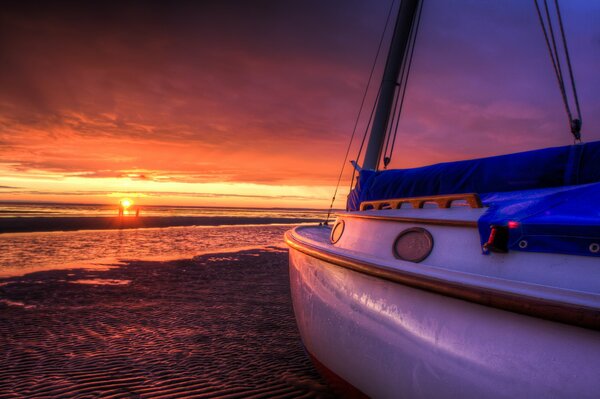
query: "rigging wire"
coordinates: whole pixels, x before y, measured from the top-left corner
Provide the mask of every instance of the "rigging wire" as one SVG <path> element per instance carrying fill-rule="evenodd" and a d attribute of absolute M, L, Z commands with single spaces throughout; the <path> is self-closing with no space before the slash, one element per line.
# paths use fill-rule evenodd
<path fill-rule="evenodd" d="M 579 126 L 575 128 L 577 128 L 580 132 L 582 121 L 581 113 L 578 96 L 577 92 L 569 53 L 561 14 L 558 2 L 558 0 L 555 0 L 555 8 L 556 6 L 558 20 L 562 38 L 564 50 L 570 77 L 574 100 L 578 116 Z M 581 141 L 580 135 L 578 140 Z M 573 126 L 570 127 L 573 129 Z"/>
<path fill-rule="evenodd" d="M 374 115 L 374 114 L 381 89 L 381 84 L 379 90 L 379 91 L 372 109 L 369 121 L 367 124 L 359 150 L 356 159 L 358 160 L 360 157 L 371 125 L 371 121 Z M 349 195 L 352 191 L 357 170 L 354 170 L 352 176 L 349 188 Z M 421 0 L 419 7 L 418 17 L 417 21 L 417 25 L 419 24 L 420 20 L 421 11 L 425 0 Z M 394 100 L 393 110 L 395 110 L 398 103 L 398 91 Z M 401 68 L 402 72 L 405 68 L 406 58 L 405 56 Z M 389 136 L 388 136 L 385 149 L 384 154 L 386 153 L 389 141 Z M 410 51 L 410 58 L 412 61 L 412 56 L 414 49 Z M 392 151 L 395 143 L 395 135 L 392 144 Z M 414 39 L 409 39 L 413 46 L 414 46 Z M 384 156 L 384 167 L 388 166 L 387 165 Z M 411 31 L 411 37 L 416 30 L 418 27 L 415 30 Z M 403 101 L 405 88 L 403 92 L 402 103 Z M 400 75 L 403 75 L 403 71 Z M 415 25 L 413 23 L 413 28 Z M 396 114 L 396 111 L 393 112 Z M 410 67 L 408 71 L 410 71 Z"/>
<path fill-rule="evenodd" d="M 421 19 L 423 4 L 426 0 L 422 0 L 420 3 L 418 13 L 416 16 L 416 24 L 413 24 L 414 28 L 413 34 L 410 42 L 411 46 L 407 64 L 406 73 L 402 75 L 403 79 L 400 83 L 402 90 L 398 110 L 396 114 L 396 120 L 391 147 L 388 156 L 384 158 L 384 166 L 386 167 L 390 163 L 395 145 L 399 124 L 403 106 L 411 68 L 418 31 Z"/>
<path fill-rule="evenodd" d="M 388 153 L 388 148 L 390 143 L 391 137 L 391 129 L 394 124 L 396 118 L 395 116 L 397 112 L 398 108 L 400 91 L 398 88 L 400 83 L 396 83 L 396 89 L 392 106 L 394 116 L 390 121 L 388 117 L 388 123 L 386 127 L 386 140 L 383 153 L 384 169 L 386 169 L 389 163 L 390 159 L 387 155 Z M 401 71 L 403 71 L 404 65 L 404 61 L 401 67 Z"/>
<path fill-rule="evenodd" d="M 363 135 L 363 139 L 362 140 L 361 145 L 357 154 L 356 161 L 358 162 L 362 152 L 366 139 L 371 128 L 372 127 L 371 122 L 373 118 L 382 89 L 383 81 L 382 81 L 379 86 L 378 92 L 372 107 L 371 114 Z M 386 58 L 386 62 L 384 67 L 384 71 L 387 70 L 388 64 L 390 59 L 390 55 L 393 49 L 390 47 L 388 50 L 388 55 Z M 396 35 L 396 31 L 398 27 L 396 24 L 392 33 L 392 39 Z M 353 174 L 350 189 L 351 190 L 355 175 L 356 171 L 354 171 Z M 396 1 L 393 0 L 392 5 Z M 386 117 L 389 118 L 389 115 Z"/>
<path fill-rule="evenodd" d="M 564 80 L 564 76 L 561 63 L 557 44 L 556 43 L 555 35 L 547 0 L 544 0 L 544 5 L 546 20 L 542 14 L 538 0 L 534 0 L 535 7 L 550 56 L 552 65 L 555 72 L 561 94 L 567 115 L 570 128 L 576 142 L 581 142 L 581 133 L 582 119 L 575 82 L 563 25 L 558 0 L 554 0 L 559 28 L 562 39 L 562 43 L 564 51 L 564 55 L 567 65 L 571 87 L 573 100 L 575 104 L 577 115 L 576 119 L 573 117 Z"/>
<path fill-rule="evenodd" d="M 377 95 L 373 104 L 369 120 L 366 126 L 360 146 L 356 158 L 357 163 L 362 153 L 368 134 L 372 127 L 371 123 L 373 119 L 379 98 L 382 90 L 383 82 L 381 82 L 379 88 Z M 349 188 L 349 195 L 352 191 L 352 189 L 356 175 L 357 170 L 355 168 L 352 174 L 351 182 Z M 388 55 L 384 69 L 386 71 L 390 58 L 389 56 L 393 49 L 390 47 L 388 50 Z M 396 33 L 397 25 L 395 25 L 392 37 L 394 37 Z M 392 5 L 395 4 L 393 0 Z M 389 118 L 389 115 L 386 117 Z"/>
<path fill-rule="evenodd" d="M 345 155 L 336 186 L 324 225 L 328 223 L 338 191 L 348 157 L 361 115 L 364 105 L 371 83 L 374 72 L 380 53 L 385 36 L 385 34 L 388 28 L 395 0 L 392 0 L 388 13 L 385 24 L 371 69 L 365 90 L 361 102 L 358 113 L 347 149 Z M 361 150 L 364 143 L 364 137 L 361 146 Z M 353 173 L 352 180 L 354 180 L 354 171 Z M 372 117 L 373 110 L 370 116 Z M 370 124 L 371 117 L 369 121 Z"/>
<path fill-rule="evenodd" d="M 373 105 L 363 136 L 357 155 L 356 159 L 357 163 L 362 153 L 363 148 L 370 129 L 372 125 L 373 118 L 374 116 L 377 103 L 377 99 L 379 98 L 381 91 L 381 84 L 376 97 L 376 100 Z M 357 170 L 354 167 L 349 188 L 348 196 L 351 193 L 354 182 L 356 175 Z"/>

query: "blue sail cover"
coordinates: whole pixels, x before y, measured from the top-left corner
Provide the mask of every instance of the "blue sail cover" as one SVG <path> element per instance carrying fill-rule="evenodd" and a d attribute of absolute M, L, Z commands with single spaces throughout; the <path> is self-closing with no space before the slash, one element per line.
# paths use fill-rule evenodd
<path fill-rule="evenodd" d="M 490 207 L 479 220 L 478 225 L 482 245 L 486 242 L 491 230 L 491 226 L 509 226 L 508 249 L 522 251 L 564 253 L 577 255 L 600 256 L 600 183 L 592 184 L 554 188 L 482 195 L 482 202 Z"/>
<path fill-rule="evenodd" d="M 509 221 L 518 222 L 510 224 L 518 227 L 509 229 L 509 248 L 524 251 L 547 252 L 600 256 L 600 251 L 594 251 L 600 243 L 600 171 L 600 141 L 591 143 L 545 149 L 479 159 L 438 164 L 419 168 L 381 171 L 361 171 L 356 187 L 349 195 L 347 205 L 348 210 L 358 210 L 362 201 L 462 193 L 478 193 L 488 210 L 478 221 L 482 245 L 488 240 L 491 225 L 507 226 Z"/>

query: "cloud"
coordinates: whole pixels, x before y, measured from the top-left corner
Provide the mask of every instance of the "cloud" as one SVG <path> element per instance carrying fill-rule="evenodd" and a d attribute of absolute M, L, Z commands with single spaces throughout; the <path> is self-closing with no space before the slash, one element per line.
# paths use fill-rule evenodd
<path fill-rule="evenodd" d="M 157 198 L 170 197 L 201 198 L 224 199 L 238 198 L 264 200 L 325 200 L 325 197 L 313 196 L 291 195 L 267 195 L 245 194 L 218 193 L 198 192 L 160 191 L 111 191 L 93 190 L 51 191 L 22 189 L 20 190 L 6 191 L 2 194 L 16 194 L 23 195 L 23 194 L 39 196 L 63 196 L 86 197 L 134 197 L 153 197 Z"/>
<path fill-rule="evenodd" d="M 0 140 L 8 144 L 0 148 L 0 159 L 20 172 L 46 171 L 87 176 L 125 176 L 138 168 L 156 172 L 146 177 L 166 176 L 166 180 L 193 181 L 222 181 L 330 184 L 340 161 L 329 154 L 344 151 L 337 145 L 352 124 L 346 116 L 355 110 L 365 77 L 361 70 L 372 55 L 369 47 L 381 28 L 367 24 L 362 15 L 339 11 L 333 4 L 314 14 L 315 1 L 303 4 L 264 2 L 260 12 L 242 2 L 227 5 L 187 3 L 178 8 L 163 6 L 139 7 L 138 2 L 115 5 L 40 5 L 31 9 L 14 5 L 4 12 L 3 37 L 12 37 L 0 43 L 7 62 L 0 65 L 0 85 L 5 88 L 0 95 Z M 351 42 L 344 40 L 342 30 L 355 30 L 365 34 Z M 356 57 L 356 46 L 364 47 L 366 56 Z M 313 27 L 305 30 L 305 22 Z"/>
<path fill-rule="evenodd" d="M 11 173 L 26 176 L 105 178 L 122 178 L 144 182 L 252 182 L 261 184 L 326 186 L 335 184 L 389 5 L 364 1 L 235 1 L 153 3 L 141 2 L 14 2 L 2 8 L 0 21 L 0 161 Z M 501 3 L 459 0 L 451 2 L 426 2 L 392 167 L 403 167 L 570 143 L 564 112 L 532 4 L 516 0 Z M 595 69 L 600 63 L 600 5 L 574 1 L 564 4 L 563 12 L 584 115 L 584 139 L 600 139 L 600 78 Z M 353 158 L 357 152 L 358 140 L 350 153 Z"/>

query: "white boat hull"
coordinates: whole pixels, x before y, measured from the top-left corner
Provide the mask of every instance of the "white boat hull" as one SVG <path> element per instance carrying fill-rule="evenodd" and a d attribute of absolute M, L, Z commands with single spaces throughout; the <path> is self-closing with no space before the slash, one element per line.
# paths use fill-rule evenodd
<path fill-rule="evenodd" d="M 308 352 L 333 373 L 366 395 L 375 398 L 597 398 L 600 391 L 600 335 L 595 330 L 516 313 L 431 292 L 355 271 L 326 261 L 292 247 L 290 251 L 290 275 L 293 304 L 302 340 Z"/>

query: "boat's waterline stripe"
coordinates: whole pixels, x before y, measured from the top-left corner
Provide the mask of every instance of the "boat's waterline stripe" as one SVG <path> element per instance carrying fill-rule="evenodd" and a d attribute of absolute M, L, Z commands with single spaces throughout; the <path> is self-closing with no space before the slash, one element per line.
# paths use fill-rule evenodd
<path fill-rule="evenodd" d="M 417 218 L 393 216 L 386 216 L 362 214 L 339 214 L 335 216 L 342 218 L 353 218 L 370 219 L 382 221 L 398 222 L 413 223 L 427 225 L 449 226 L 458 227 L 462 227 L 477 228 L 477 222 L 473 221 L 439 219 Z"/>
<path fill-rule="evenodd" d="M 547 320 L 556 321 L 580 327 L 596 330 L 600 330 L 600 309 L 519 294 L 496 290 L 490 288 L 452 282 L 436 278 L 403 271 L 384 268 L 376 264 L 351 258 L 301 241 L 294 237 L 293 230 L 285 233 L 285 241 L 293 249 L 320 260 L 368 275 L 408 286 L 490 307 L 535 317 Z"/>

